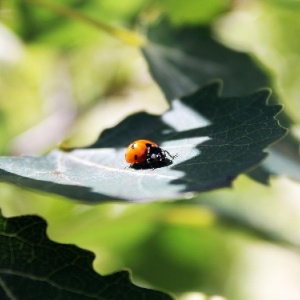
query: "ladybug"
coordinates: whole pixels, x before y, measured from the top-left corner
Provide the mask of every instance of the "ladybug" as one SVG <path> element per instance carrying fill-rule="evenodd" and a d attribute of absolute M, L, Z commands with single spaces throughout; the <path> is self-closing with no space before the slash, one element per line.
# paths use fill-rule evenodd
<path fill-rule="evenodd" d="M 125 159 L 127 163 L 131 164 L 131 167 L 136 168 L 158 167 L 170 163 L 176 156 L 172 156 L 169 152 L 161 148 L 154 142 L 150 140 L 136 140 L 129 145 L 126 151 L 125 155 Z"/>

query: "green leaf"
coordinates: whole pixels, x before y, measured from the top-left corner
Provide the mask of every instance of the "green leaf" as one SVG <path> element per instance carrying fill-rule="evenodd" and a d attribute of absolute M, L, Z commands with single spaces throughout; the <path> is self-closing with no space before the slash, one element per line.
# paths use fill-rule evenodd
<path fill-rule="evenodd" d="M 177 29 L 172 28 L 166 21 L 163 21 L 149 29 L 148 34 L 148 38 L 150 42 L 143 47 L 142 51 L 149 65 L 152 76 L 159 85 L 169 101 L 193 92 L 201 85 L 218 78 L 224 80 L 224 95 L 244 95 L 252 92 L 262 87 L 271 85 L 268 78 L 258 67 L 247 54 L 235 51 L 228 48 L 216 41 L 210 28 L 206 27 L 185 27 Z"/>
<path fill-rule="evenodd" d="M 0 179 L 9 182 L 22 186 L 29 187 L 77 199 L 95 202 L 114 199 L 134 201 L 152 201 L 160 199 L 174 199 L 190 195 L 190 193 L 210 190 L 231 185 L 231 181 L 240 173 L 245 171 L 258 164 L 267 154 L 261 151 L 266 147 L 283 136 L 286 132 L 273 117 L 281 110 L 280 106 L 266 106 L 266 101 L 270 94 L 268 90 L 263 90 L 246 97 L 224 98 L 219 97 L 220 84 L 214 83 L 203 88 L 191 95 L 173 101 L 173 107 L 161 116 L 150 115 L 146 113 L 138 113 L 127 118 L 114 128 L 106 130 L 95 144 L 85 149 L 76 149 L 70 152 L 54 151 L 45 156 L 37 157 L 0 157 Z M 171 165 L 155 169 L 137 170 L 127 167 L 124 159 L 125 147 L 134 139 L 145 138 L 153 140 L 172 154 L 178 154 Z"/>
<path fill-rule="evenodd" d="M 95 272 L 92 267 L 92 262 L 94 258 L 93 253 L 79 248 L 73 245 L 60 244 L 50 241 L 46 235 L 46 222 L 38 216 L 26 216 L 11 218 L 5 218 L 0 214 L 0 299 L 77 299 L 138 300 L 142 299 L 157 300 L 171 300 L 170 296 L 157 291 L 141 288 L 134 285 L 129 281 L 129 275 L 127 271 L 120 272 L 106 276 L 102 276 Z"/>
<path fill-rule="evenodd" d="M 294 180 L 300 181 L 300 170 L 299 149 L 299 145 L 297 140 L 292 137 L 292 135 L 288 135 L 288 136 L 268 149 L 268 151 L 270 154 L 266 160 L 257 168 L 249 172 L 248 175 L 253 178 L 265 184 L 268 184 L 271 175 L 283 175 L 288 177 Z"/>
<path fill-rule="evenodd" d="M 153 77 L 160 86 L 168 99 L 171 100 L 175 98 L 194 91 L 199 83 L 204 83 L 212 80 L 216 78 L 221 78 L 225 81 L 224 95 L 239 95 L 253 91 L 264 86 L 270 86 L 271 84 L 267 76 L 251 58 L 245 53 L 238 52 L 225 47 L 214 38 L 211 29 L 204 27 L 185 27 L 178 29 L 174 29 L 164 21 L 150 29 L 149 34 L 149 40 L 152 41 L 143 48 L 143 52 L 148 63 Z M 268 183 L 269 179 L 271 175 L 287 175 L 294 179 L 299 180 L 300 176 L 298 166 L 300 165 L 298 151 L 294 149 L 294 145 L 286 140 L 276 144 L 277 148 L 272 147 L 268 150 L 271 154 L 257 170 L 253 170 L 248 174 L 254 179 L 264 184 Z M 277 98 L 272 95 L 272 102 L 278 102 Z"/>

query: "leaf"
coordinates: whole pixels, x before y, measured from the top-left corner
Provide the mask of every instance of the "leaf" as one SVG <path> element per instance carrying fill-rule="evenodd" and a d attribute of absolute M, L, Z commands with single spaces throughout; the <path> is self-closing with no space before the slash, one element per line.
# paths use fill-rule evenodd
<path fill-rule="evenodd" d="M 248 175 L 256 180 L 258 180 L 263 183 L 268 184 L 271 175 L 282 175 L 287 176 L 293 180 L 300 181 L 300 168 L 299 149 L 299 145 L 297 140 L 290 135 L 289 134 L 286 138 L 280 141 L 268 149 L 271 155 L 269 155 L 267 159 L 257 168 L 249 172 Z"/>
<path fill-rule="evenodd" d="M 46 222 L 38 216 L 26 216 L 11 218 L 5 218 L 0 214 L 0 299 L 7 299 L 77 299 L 138 300 L 142 299 L 157 300 L 171 300 L 171 297 L 160 292 L 138 287 L 132 284 L 129 280 L 129 275 L 127 271 L 120 272 L 106 276 L 102 276 L 95 272 L 92 267 L 92 261 L 95 259 L 93 253 L 79 248 L 73 245 L 60 244 L 50 241 L 46 235 Z"/>
<path fill-rule="evenodd" d="M 143 52 L 148 63 L 153 77 L 160 86 L 169 100 L 171 100 L 191 92 L 195 90 L 198 84 L 207 82 L 217 78 L 222 78 L 226 84 L 224 90 L 224 95 L 239 95 L 253 91 L 264 86 L 269 86 L 270 82 L 267 75 L 256 65 L 249 55 L 227 48 L 213 38 L 213 34 L 211 29 L 207 27 L 185 27 L 178 29 L 171 28 L 165 20 L 149 29 L 149 38 L 150 42 L 143 48 Z M 271 175 L 286 175 L 295 180 L 299 180 L 300 176 L 298 166 L 300 163 L 298 151 L 298 145 L 296 152 L 293 144 L 286 139 L 267 150 L 271 153 L 259 168 L 252 170 L 248 175 L 261 183 L 267 184 Z M 274 95 L 271 102 L 280 102 Z"/>
<path fill-rule="evenodd" d="M 252 92 L 264 86 L 270 86 L 269 78 L 264 74 L 247 54 L 235 51 L 226 47 L 214 39 L 212 29 L 208 27 L 184 27 L 177 29 L 172 28 L 166 21 L 162 21 L 148 30 L 148 38 L 150 42 L 143 47 L 142 51 L 149 65 L 150 70 L 153 77 L 166 95 L 167 99 L 172 100 L 193 92 L 201 85 L 218 78 L 222 79 L 225 85 L 223 93 L 226 95 L 244 95 Z"/>
<path fill-rule="evenodd" d="M 210 190 L 231 185 L 231 181 L 240 173 L 246 171 L 259 163 L 267 154 L 261 151 L 266 147 L 280 138 L 285 134 L 286 130 L 279 126 L 274 117 L 280 110 L 280 106 L 266 106 L 266 101 L 270 94 L 268 90 L 263 90 L 246 97 L 224 98 L 219 97 L 220 83 L 214 83 L 199 90 L 194 94 L 173 101 L 173 108 L 161 116 L 150 115 L 146 113 L 138 113 L 127 118 L 116 127 L 104 131 L 95 144 L 85 149 L 78 149 L 68 152 L 56 150 L 44 156 L 38 157 L 27 156 L 21 157 L 0 157 L 0 179 L 18 185 L 58 194 L 75 199 L 98 202 L 107 200 L 146 201 L 154 201 L 160 199 L 175 199 L 187 196 L 191 193 Z M 131 141 L 141 138 L 152 139 L 172 154 L 178 154 L 172 165 L 154 169 L 135 170 L 126 166 L 124 158 L 125 148 Z"/>

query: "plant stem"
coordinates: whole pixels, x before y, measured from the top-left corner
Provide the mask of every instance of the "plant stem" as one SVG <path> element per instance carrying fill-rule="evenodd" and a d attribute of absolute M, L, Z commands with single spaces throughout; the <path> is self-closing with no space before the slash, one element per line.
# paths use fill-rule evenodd
<path fill-rule="evenodd" d="M 136 47 L 141 47 L 145 45 L 146 39 L 142 36 L 132 31 L 127 30 L 123 28 L 113 26 L 100 21 L 94 19 L 70 8 L 52 3 L 47 1 L 41 0 L 22 0 L 43 7 L 59 14 L 76 20 L 81 21 L 89 25 L 91 25 L 101 30 L 118 39 L 128 45 Z"/>

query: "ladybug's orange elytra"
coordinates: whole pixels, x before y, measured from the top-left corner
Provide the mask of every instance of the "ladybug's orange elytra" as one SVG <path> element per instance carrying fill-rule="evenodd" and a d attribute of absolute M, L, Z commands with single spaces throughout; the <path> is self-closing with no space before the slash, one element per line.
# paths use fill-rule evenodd
<path fill-rule="evenodd" d="M 167 159 L 167 154 L 172 160 L 176 156 L 172 156 L 169 152 L 165 150 L 160 148 L 156 143 L 150 140 L 142 139 L 141 140 L 137 140 L 131 143 L 128 147 L 125 154 L 125 159 L 127 163 L 131 164 L 131 166 L 143 165 L 148 166 L 154 163 L 163 163 L 171 159 Z"/>

